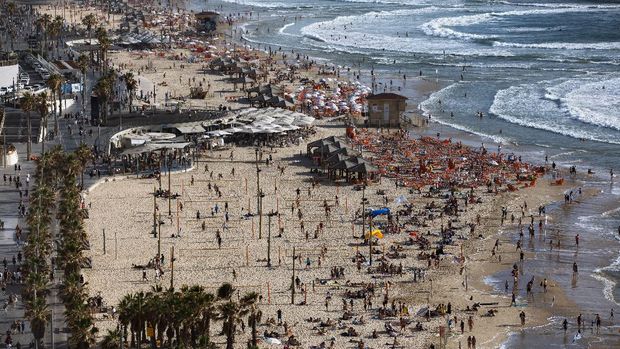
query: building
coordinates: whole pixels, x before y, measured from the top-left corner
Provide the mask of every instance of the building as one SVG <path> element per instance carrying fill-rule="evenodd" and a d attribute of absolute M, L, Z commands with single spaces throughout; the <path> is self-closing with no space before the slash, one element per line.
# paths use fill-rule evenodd
<path fill-rule="evenodd" d="M 6 53 L 0 53 L 0 88 L 13 86 L 14 84 L 19 82 L 19 68 L 17 56 L 13 56 Z"/>
<path fill-rule="evenodd" d="M 405 111 L 407 98 L 398 94 L 390 93 L 382 93 L 378 94 L 370 95 L 367 97 L 368 109 L 368 116 L 367 125 L 370 127 L 399 127 L 400 125 L 402 115 Z"/>
<path fill-rule="evenodd" d="M 210 11 L 204 11 L 196 14 L 195 13 L 195 17 L 197 22 L 196 29 L 199 31 L 210 32 L 215 30 L 219 16 L 219 13 Z"/>

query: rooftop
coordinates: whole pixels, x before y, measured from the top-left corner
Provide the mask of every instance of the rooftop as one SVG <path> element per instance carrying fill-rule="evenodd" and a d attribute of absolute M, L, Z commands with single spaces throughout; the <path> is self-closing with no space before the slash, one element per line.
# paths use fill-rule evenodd
<path fill-rule="evenodd" d="M 407 100 L 408 98 L 404 96 L 393 93 L 378 93 L 380 94 L 375 94 L 367 96 L 367 100 L 379 99 L 398 100 Z"/>

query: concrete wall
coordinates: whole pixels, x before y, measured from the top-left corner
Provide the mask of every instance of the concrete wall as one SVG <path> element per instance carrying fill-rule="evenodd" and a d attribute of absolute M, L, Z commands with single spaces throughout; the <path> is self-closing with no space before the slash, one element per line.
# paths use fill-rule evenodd
<path fill-rule="evenodd" d="M 13 82 L 18 83 L 19 81 L 19 67 L 16 63 L 15 65 L 5 66 L 0 66 L 0 87 L 8 87 L 13 85 Z"/>

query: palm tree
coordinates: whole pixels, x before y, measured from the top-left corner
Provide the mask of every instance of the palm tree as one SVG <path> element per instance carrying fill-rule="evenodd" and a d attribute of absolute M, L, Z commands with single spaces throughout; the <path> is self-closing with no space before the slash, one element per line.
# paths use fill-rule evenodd
<path fill-rule="evenodd" d="M 59 49 L 61 35 L 63 34 L 64 24 L 64 20 L 62 16 L 56 16 L 52 22 L 51 24 L 53 31 L 53 37 L 55 37 L 55 42 L 56 52 L 58 56 L 58 47 Z"/>
<path fill-rule="evenodd" d="M 49 111 L 47 103 L 47 99 L 48 97 L 46 91 L 37 95 L 36 96 L 36 107 L 35 109 L 39 112 L 41 120 L 42 136 L 43 134 L 42 141 L 42 149 L 41 154 L 43 155 L 45 152 L 45 141 L 47 130 L 47 116 Z"/>
<path fill-rule="evenodd" d="M 122 331 L 119 329 L 115 329 L 113 330 L 108 330 L 108 332 L 104 337 L 101 343 L 101 349 L 119 349 L 121 348 L 122 336 Z"/>
<path fill-rule="evenodd" d="M 52 99 L 54 103 L 55 125 L 55 134 L 57 134 L 59 127 L 58 122 L 58 118 L 59 114 L 62 114 L 62 94 L 61 90 L 63 81 L 64 80 L 61 75 L 57 74 L 53 74 L 47 79 L 46 84 L 52 92 Z M 59 105 L 58 110 L 59 112 L 57 113 L 55 98 L 55 96 L 58 96 Z"/>
<path fill-rule="evenodd" d="M 89 43 L 89 44 L 92 48 L 92 30 L 96 25 L 98 21 L 95 15 L 91 13 L 86 16 L 82 19 L 82 23 L 86 28 L 88 33 Z M 93 52 L 91 47 L 90 52 L 90 58 L 92 62 L 93 56 Z"/>
<path fill-rule="evenodd" d="M 111 46 L 111 42 L 108 36 L 107 30 L 102 27 L 98 27 L 96 33 L 97 39 L 99 43 L 101 68 L 105 74 L 107 70 L 107 61 L 106 63 L 107 56 L 107 52 L 110 46 Z"/>
<path fill-rule="evenodd" d="M 108 101 L 112 98 L 113 94 L 114 86 L 116 79 L 115 73 L 112 71 L 100 78 L 95 86 L 94 90 L 98 97 L 99 104 L 101 105 L 100 109 L 103 113 L 103 123 L 106 124 L 108 119 Z"/>
<path fill-rule="evenodd" d="M 236 330 L 237 325 L 243 321 L 243 317 L 247 314 L 249 310 L 244 304 L 230 300 L 219 305 L 219 319 L 223 321 L 223 331 L 226 337 L 226 349 L 234 349 L 234 346 Z"/>
<path fill-rule="evenodd" d="M 260 322 L 262 317 L 262 311 L 259 310 L 256 304 L 259 296 L 256 292 L 252 292 L 245 295 L 240 301 L 245 307 L 249 308 L 248 324 L 251 328 L 252 339 L 251 342 L 253 347 L 257 348 L 257 326 Z"/>
<path fill-rule="evenodd" d="M 231 283 L 224 283 L 218 288 L 217 293 L 217 298 L 221 300 L 230 300 L 230 299 L 234 294 L 235 289 L 234 288 Z"/>
<path fill-rule="evenodd" d="M 87 82 L 86 75 L 87 68 L 88 68 L 90 64 L 90 60 L 89 59 L 86 55 L 82 54 L 81 53 L 77 60 L 77 64 L 82 75 L 83 84 L 82 87 L 82 109 L 84 112 L 85 108 L 85 102 L 86 82 Z"/>
<path fill-rule="evenodd" d="M 13 2 L 9 2 L 7 5 L 7 11 L 10 16 L 13 16 L 15 14 L 16 8 L 16 4 Z"/>
<path fill-rule="evenodd" d="M 76 157 L 79 162 L 81 166 L 80 170 L 81 176 L 81 186 L 83 189 L 84 183 L 84 172 L 86 168 L 88 161 L 92 159 L 92 153 L 89 147 L 86 145 L 82 143 L 75 152 Z"/>
<path fill-rule="evenodd" d="M 28 134 L 27 145 L 27 159 L 29 160 L 31 159 L 32 145 L 32 140 L 31 115 L 31 111 L 36 110 L 36 99 L 34 95 L 30 93 L 25 93 L 20 103 L 21 109 L 27 113 L 27 130 Z"/>
<path fill-rule="evenodd" d="M 44 14 L 36 20 L 36 23 L 39 29 L 43 31 L 44 35 L 44 46 L 43 55 L 46 56 L 47 54 L 48 49 L 47 45 L 48 37 L 48 32 L 50 25 L 52 21 L 52 16 L 49 14 Z"/>
<path fill-rule="evenodd" d="M 137 292 L 139 293 L 126 295 L 121 301 L 118 306 L 119 316 L 119 322 L 125 327 L 129 326 L 131 337 L 131 346 L 142 342 L 142 336 L 144 332 L 144 324 L 147 318 L 148 311 L 147 302 L 147 295 L 143 292 Z"/>
<path fill-rule="evenodd" d="M 41 347 L 41 342 L 43 338 L 46 331 L 46 327 L 48 319 L 51 313 L 44 297 L 39 297 L 34 299 L 27 303 L 25 316 L 30 322 L 32 332 L 36 342 L 38 343 L 38 347 Z"/>
<path fill-rule="evenodd" d="M 137 88 L 137 81 L 134 77 L 133 73 L 131 72 L 125 72 L 127 73 L 123 74 L 122 78 L 125 83 L 129 99 L 129 111 L 131 114 L 132 110 L 133 98 L 135 92 Z"/>

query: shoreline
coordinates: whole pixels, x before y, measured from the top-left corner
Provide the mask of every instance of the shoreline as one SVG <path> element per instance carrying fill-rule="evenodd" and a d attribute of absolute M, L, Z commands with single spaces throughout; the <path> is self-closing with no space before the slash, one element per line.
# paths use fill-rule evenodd
<path fill-rule="evenodd" d="M 484 279 L 485 275 L 488 276 L 495 274 L 493 273 L 489 273 L 488 270 L 489 269 L 493 270 L 490 265 L 487 265 L 482 268 L 486 272 L 482 272 L 480 275 L 474 274 L 475 279 L 476 278 L 480 278 Z M 536 320 L 532 320 L 538 323 L 536 319 L 541 319 L 545 317 L 545 312 L 541 310 L 541 312 L 539 315 L 535 315 Z M 479 266 L 479 264 L 484 264 L 486 263 L 481 261 L 477 261 L 472 264 L 472 269 L 474 265 L 475 266 Z M 492 236 L 497 236 L 494 234 L 499 234 L 500 237 L 504 234 L 497 232 L 487 238 L 490 242 Z M 499 340 L 495 337 L 493 337 L 490 343 L 496 343 L 496 339 L 499 343 Z M 480 287 L 481 289 L 485 288 L 483 284 L 478 284 L 476 288 Z M 512 263 L 506 263 L 505 264 L 506 260 L 503 260 L 503 265 L 508 266 Z M 487 290 L 488 291 L 483 291 L 479 289 L 476 291 L 481 292 L 490 292 Z M 426 130 L 430 130 L 435 128 L 431 126 Z M 561 298 L 561 295 L 558 295 L 558 298 Z M 446 285 L 446 287 L 451 287 L 448 285 Z M 508 334 L 506 334 L 506 339 L 508 336 Z M 511 248 L 515 246 L 510 246 L 510 248 Z M 480 252 L 481 255 L 484 252 Z M 528 320 L 530 319 L 528 316 Z M 558 302 L 558 300 L 555 301 Z"/>
<path fill-rule="evenodd" d="M 474 284 L 475 291 L 492 297 L 497 296 L 506 300 L 510 298 L 497 293 L 492 286 L 485 282 L 486 278 L 491 277 L 498 272 L 509 270 L 514 262 L 518 261 L 518 256 L 512 256 L 509 262 L 503 261 L 500 265 L 488 262 L 477 261 L 474 265 L 484 265 L 481 272 L 474 275 L 475 279 Z M 435 130 L 446 127 L 452 130 L 449 134 L 456 134 L 455 141 L 470 141 L 471 137 L 479 137 L 483 140 L 492 136 L 485 136 L 457 128 L 452 125 L 432 119 L 430 124 L 426 123 L 426 126 L 410 128 L 415 133 L 433 135 Z M 529 323 L 519 331 L 522 331 L 552 324 L 551 319 L 553 313 L 552 309 L 543 309 L 537 308 L 535 312 L 533 323 Z M 421 95 L 428 99 L 432 94 L 450 86 L 449 82 L 439 85 L 426 78 L 414 79 L 426 87 L 421 91 L 417 90 L 416 95 Z M 548 292 L 549 296 L 554 299 L 556 304 L 566 307 L 575 305 L 574 301 L 567 299 L 563 289 L 557 286 L 557 282 L 549 278 L 553 285 L 553 289 Z M 489 340 L 483 343 L 483 347 L 487 346 L 498 347 L 508 344 L 512 335 L 517 331 L 506 330 L 500 334 L 495 335 Z M 559 189 L 552 198 L 540 201 L 541 206 L 562 201 L 563 190 Z M 507 239 L 510 234 L 498 226 L 496 232 L 488 238 L 495 237 L 502 239 Z M 246 39 L 241 36 L 239 44 L 248 44 L 252 47 L 258 44 Z M 414 110 L 419 115 L 415 116 L 425 121 L 427 112 L 422 110 Z M 509 153 L 513 143 L 508 143 L 503 153 Z M 506 242 L 510 249 L 516 246 L 510 242 Z M 238 26 L 244 28 L 249 21 Z M 338 62 L 327 61 L 336 66 Z M 460 347 L 460 342 L 457 347 L 456 342 L 454 348 Z M 533 253 L 527 253 L 529 258 Z M 514 148 L 513 152 L 518 153 Z"/>

